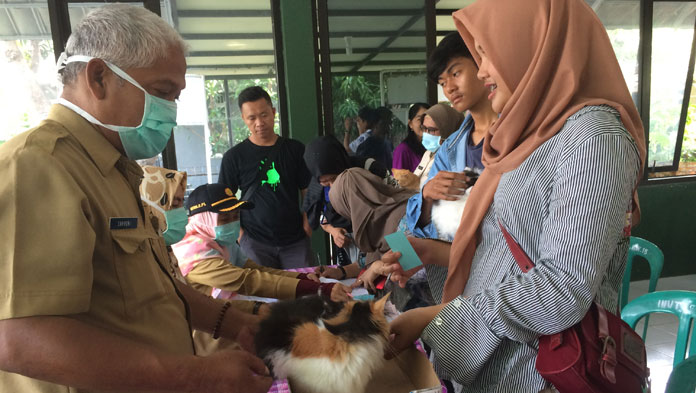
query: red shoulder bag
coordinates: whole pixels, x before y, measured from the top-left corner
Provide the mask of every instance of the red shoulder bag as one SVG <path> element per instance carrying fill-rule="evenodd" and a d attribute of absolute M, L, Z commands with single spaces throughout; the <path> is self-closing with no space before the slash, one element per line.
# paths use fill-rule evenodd
<path fill-rule="evenodd" d="M 617 316 L 607 311 L 598 303 L 594 302 L 583 319 L 575 325 L 558 333 L 539 337 L 539 351 L 536 361 L 536 369 L 543 378 L 552 383 L 559 393 L 633 393 L 650 392 L 649 371 L 646 361 L 645 345 L 640 336 L 627 324 Z M 499 225 L 509 248 L 521 270 L 525 273 L 536 266 L 499 220 Z"/>

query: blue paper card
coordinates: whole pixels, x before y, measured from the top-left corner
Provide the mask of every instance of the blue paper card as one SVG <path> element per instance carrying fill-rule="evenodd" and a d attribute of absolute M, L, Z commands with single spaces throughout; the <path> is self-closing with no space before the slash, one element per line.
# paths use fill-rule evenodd
<path fill-rule="evenodd" d="M 396 232 L 385 236 L 385 239 L 393 252 L 401 252 L 402 256 L 399 258 L 399 262 L 405 272 L 406 271 L 422 265 L 423 264 L 403 232 Z"/>

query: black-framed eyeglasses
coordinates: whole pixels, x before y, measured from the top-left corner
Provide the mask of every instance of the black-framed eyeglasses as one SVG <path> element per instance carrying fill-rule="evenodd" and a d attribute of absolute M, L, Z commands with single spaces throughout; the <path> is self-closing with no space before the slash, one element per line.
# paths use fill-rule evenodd
<path fill-rule="evenodd" d="M 428 132 L 426 133 L 432 134 L 438 132 L 439 132 L 439 128 L 433 127 L 427 127 L 422 124 L 420 126 L 420 130 L 423 132 Z"/>

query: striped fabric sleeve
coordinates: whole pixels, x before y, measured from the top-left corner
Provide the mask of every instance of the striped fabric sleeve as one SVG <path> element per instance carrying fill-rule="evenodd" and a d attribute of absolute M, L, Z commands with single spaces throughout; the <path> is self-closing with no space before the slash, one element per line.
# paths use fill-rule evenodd
<path fill-rule="evenodd" d="M 472 382 L 492 357 L 498 358 L 502 340 L 510 340 L 535 346 L 538 336 L 559 332 L 580 321 L 598 292 L 618 244 L 622 241 L 627 209 L 630 204 L 638 173 L 639 160 L 635 145 L 626 132 L 613 128 L 566 147 L 551 157 L 541 155 L 541 161 L 529 167 L 554 165 L 557 169 L 546 172 L 540 171 L 540 177 L 550 174 L 549 189 L 537 191 L 549 200 L 545 212 L 525 211 L 529 203 L 512 190 L 497 190 L 495 204 L 487 214 L 495 214 L 496 220 L 486 220 L 488 226 L 499 219 L 508 224 L 508 228 L 522 246 L 536 264 L 536 268 L 523 275 L 507 250 L 511 264 L 510 272 L 502 281 L 466 298 L 460 297 L 449 303 L 423 332 L 423 339 L 434 349 L 438 373 L 465 385 Z M 617 299 L 613 299 L 605 307 L 615 309 Z M 503 237 L 498 231 L 488 231 L 489 236 Z M 501 261 L 478 261 L 479 264 L 496 263 Z M 579 121 L 576 127 L 589 126 Z M 483 238 L 482 243 L 496 240 Z M 528 175 L 534 179 L 536 172 Z"/>

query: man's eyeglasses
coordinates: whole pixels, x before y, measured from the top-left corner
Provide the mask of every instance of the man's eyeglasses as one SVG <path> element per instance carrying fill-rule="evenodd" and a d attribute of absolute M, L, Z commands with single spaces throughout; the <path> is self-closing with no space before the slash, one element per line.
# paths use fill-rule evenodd
<path fill-rule="evenodd" d="M 428 132 L 426 133 L 432 134 L 440 131 L 439 130 L 439 129 L 435 127 L 427 127 L 422 124 L 420 126 L 420 130 L 423 132 Z"/>

